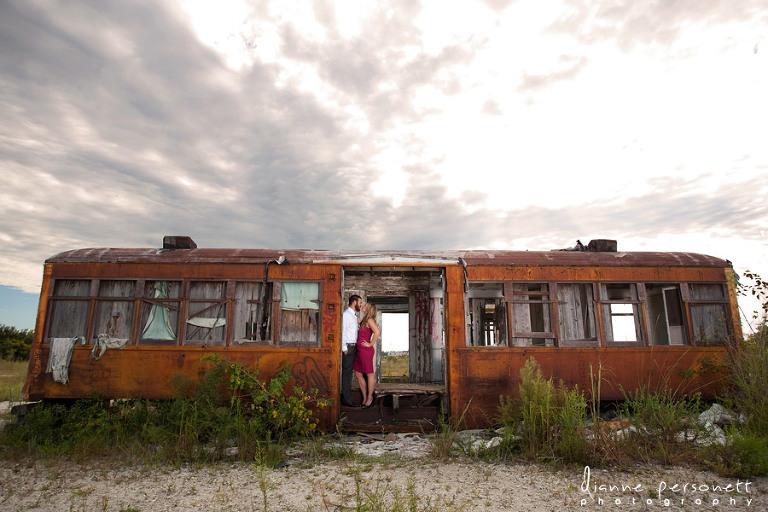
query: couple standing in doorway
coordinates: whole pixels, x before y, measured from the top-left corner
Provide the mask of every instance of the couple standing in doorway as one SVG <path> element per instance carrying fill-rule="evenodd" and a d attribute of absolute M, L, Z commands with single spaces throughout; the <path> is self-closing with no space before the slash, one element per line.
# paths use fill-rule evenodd
<path fill-rule="evenodd" d="M 377 307 L 371 303 L 363 304 L 362 298 L 358 295 L 353 295 L 349 298 L 348 307 L 343 314 L 342 325 L 342 405 L 346 406 L 355 407 L 351 398 L 351 382 L 353 371 L 357 379 L 363 399 L 360 407 L 367 408 L 372 406 L 374 397 L 375 379 L 374 365 L 375 343 L 381 333 L 376 322 L 377 314 Z M 362 311 L 363 315 L 361 320 L 357 314 Z"/>

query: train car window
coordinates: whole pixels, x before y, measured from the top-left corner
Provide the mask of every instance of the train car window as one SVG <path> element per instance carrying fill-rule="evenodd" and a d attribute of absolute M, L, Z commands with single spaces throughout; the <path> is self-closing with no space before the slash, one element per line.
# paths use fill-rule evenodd
<path fill-rule="evenodd" d="M 89 300 L 91 280 L 84 280 L 57 279 L 54 284 L 54 290 L 51 298 L 48 334 L 48 338 L 87 336 L 88 317 L 90 306 Z"/>
<path fill-rule="evenodd" d="M 262 292 L 262 282 L 237 282 L 235 286 L 234 300 L 232 304 L 233 330 L 233 339 L 239 344 L 270 341 L 272 336 L 271 332 L 272 322 L 271 308 L 262 306 L 263 302 L 272 296 L 272 283 L 267 283 L 265 293 Z"/>
<path fill-rule="evenodd" d="M 679 284 L 649 284 L 645 285 L 647 298 L 646 299 L 649 342 L 653 345 L 686 345 L 686 333 L 680 287 Z"/>
<path fill-rule="evenodd" d="M 727 314 L 729 305 L 724 285 L 717 283 L 713 284 L 690 284 L 691 299 L 689 303 L 694 343 L 701 345 L 724 345 L 730 338 L 729 326 Z"/>
<path fill-rule="evenodd" d="M 563 345 L 578 346 L 597 346 L 598 342 L 596 331 L 594 291 L 592 283 L 557 283 L 560 340 Z"/>
<path fill-rule="evenodd" d="M 219 281 L 190 281 L 188 291 L 188 301 L 186 309 L 185 345 L 203 346 L 220 346 L 225 344 L 226 338 L 227 311 L 226 290 L 226 283 Z"/>
<path fill-rule="evenodd" d="M 644 340 L 643 332 L 642 309 L 638 296 L 636 284 L 631 283 L 600 284 L 603 330 L 606 343 L 614 344 L 621 346 L 627 346 L 643 344 Z"/>
<path fill-rule="evenodd" d="M 312 282 L 281 282 L 280 318 L 280 335 L 279 339 L 281 344 L 298 343 L 316 345 L 319 339 L 320 283 Z"/>
<path fill-rule="evenodd" d="M 169 345 L 176 344 L 177 337 L 179 330 L 179 317 L 181 302 L 181 281 L 146 280 L 141 301 L 139 327 L 141 333 L 139 340 L 141 344 L 150 345 Z"/>
<path fill-rule="evenodd" d="M 112 338 L 127 339 L 132 338 L 132 330 L 134 318 L 135 302 L 135 291 L 136 283 L 132 280 L 99 280 L 98 296 L 95 302 L 92 337 L 104 334 Z"/>
<path fill-rule="evenodd" d="M 467 346 L 508 346 L 508 333 L 507 310 L 503 292 L 503 283 L 470 283 L 468 292 L 467 305 L 468 316 L 467 337 Z"/>
<path fill-rule="evenodd" d="M 549 285 L 545 283 L 512 283 L 511 307 L 512 311 L 512 342 L 514 346 L 553 346 L 555 336 L 551 327 L 552 304 L 549 293 Z"/>

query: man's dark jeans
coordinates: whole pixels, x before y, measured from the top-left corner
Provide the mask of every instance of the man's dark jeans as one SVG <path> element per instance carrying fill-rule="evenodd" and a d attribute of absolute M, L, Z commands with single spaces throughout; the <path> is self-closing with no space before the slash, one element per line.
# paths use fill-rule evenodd
<path fill-rule="evenodd" d="M 353 367 L 356 351 L 356 345 L 348 345 L 347 355 L 342 352 L 342 387 L 341 391 L 342 397 L 342 405 L 352 405 L 351 388 L 351 384 L 353 372 Z"/>

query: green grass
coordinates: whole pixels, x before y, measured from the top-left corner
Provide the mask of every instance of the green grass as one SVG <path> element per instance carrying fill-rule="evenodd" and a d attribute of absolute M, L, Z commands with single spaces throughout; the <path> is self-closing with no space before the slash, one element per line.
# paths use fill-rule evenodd
<path fill-rule="evenodd" d="M 27 373 L 28 365 L 28 361 L 15 362 L 3 360 L 0 360 L 0 401 L 12 401 L 17 402 L 21 400 L 21 392 Z"/>
<path fill-rule="evenodd" d="M 409 374 L 409 359 L 408 354 L 398 356 L 388 355 L 382 357 L 381 366 L 381 375 L 383 379 L 386 378 L 396 379 L 401 378 L 408 378 Z"/>

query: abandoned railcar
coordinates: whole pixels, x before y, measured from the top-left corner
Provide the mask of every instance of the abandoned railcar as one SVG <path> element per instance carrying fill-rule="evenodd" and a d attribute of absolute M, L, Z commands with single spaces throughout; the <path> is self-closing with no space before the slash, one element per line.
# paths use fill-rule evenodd
<path fill-rule="evenodd" d="M 618 252 L 610 241 L 564 251 L 330 251 L 242 249 L 200 249 L 186 237 L 166 237 L 163 249 L 81 249 L 62 253 L 46 260 L 36 328 L 24 394 L 30 400 L 92 397 L 160 399 L 173 395 L 172 379 L 179 374 L 194 381 L 203 377 L 202 355 L 214 353 L 258 369 L 267 378 L 287 360 L 298 384 L 336 402 L 320 412 L 321 428 L 332 429 L 343 416 L 345 427 L 363 430 L 430 428 L 442 410 L 452 417 L 462 415 L 468 427 L 490 424 L 502 395 L 517 396 L 520 367 L 533 356 L 546 376 L 589 391 L 591 375 L 602 374 L 601 399 L 622 399 L 622 390 L 663 385 L 711 397 L 722 384 L 727 342 L 741 337 L 731 265 L 726 260 L 693 253 Z M 375 407 L 363 410 L 339 406 L 341 316 L 352 293 L 377 304 L 380 313 L 395 312 L 408 316 L 409 382 L 379 382 Z M 382 350 L 378 341 L 377 374 Z"/>

